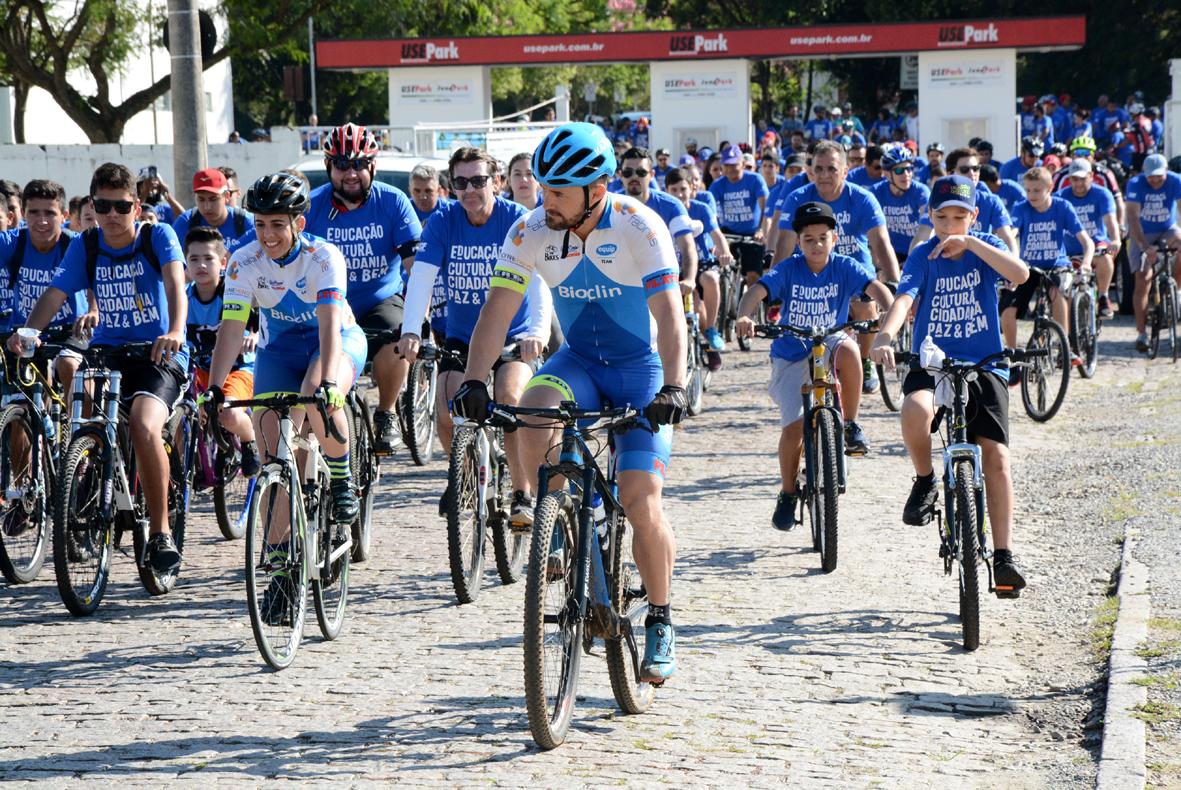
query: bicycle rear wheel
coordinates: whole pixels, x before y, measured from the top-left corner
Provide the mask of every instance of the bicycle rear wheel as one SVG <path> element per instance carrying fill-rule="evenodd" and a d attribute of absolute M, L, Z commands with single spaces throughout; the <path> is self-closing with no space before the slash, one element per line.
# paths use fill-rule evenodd
<path fill-rule="evenodd" d="M 703 374 L 704 368 L 699 334 L 694 331 L 689 331 L 688 336 L 686 388 L 687 398 L 687 411 L 690 416 L 695 416 L 701 413 L 703 406 L 704 385 Z"/>
<path fill-rule="evenodd" d="M 343 630 L 349 584 L 349 573 L 352 550 L 337 551 L 345 542 L 343 525 L 339 525 L 340 539 L 337 539 L 338 527 L 332 520 L 332 502 L 330 485 L 327 479 L 322 479 L 318 498 L 316 514 L 309 513 L 308 531 L 317 530 L 317 556 L 313 558 L 318 568 L 319 577 L 310 581 L 314 608 L 321 632 L 326 640 L 335 640 Z"/>
<path fill-rule="evenodd" d="M 1071 305 L 1071 319 L 1076 351 L 1082 363 L 1079 367 L 1080 376 L 1088 379 L 1094 376 L 1097 365 L 1097 336 L 1098 322 L 1097 307 L 1089 289 L 1084 288 L 1075 292 Z"/>
<path fill-rule="evenodd" d="M 637 650 L 642 656 L 644 648 L 643 635 L 648 602 L 646 593 L 632 555 L 631 538 L 627 533 L 626 520 L 616 514 L 616 528 L 611 531 L 609 584 L 612 608 L 618 615 L 631 623 L 632 632 L 635 636 Z M 636 675 L 630 648 L 626 639 L 607 639 L 605 645 L 610 681 L 616 701 L 625 713 L 636 714 L 646 712 L 654 699 L 656 688 Z"/>
<path fill-rule="evenodd" d="M 577 523 L 575 504 L 568 494 L 557 490 L 548 494 L 540 501 L 534 523 L 526 587 L 524 623 L 524 684 L 530 729 L 535 742 L 543 749 L 554 749 L 564 741 L 574 712 L 584 624 L 578 615 L 576 581 L 577 565 Z"/>
<path fill-rule="evenodd" d="M 405 389 L 402 394 L 399 413 L 403 439 L 415 464 L 422 467 L 434 457 L 435 433 L 435 390 L 437 367 L 434 361 L 419 358 L 411 365 Z"/>
<path fill-rule="evenodd" d="M 964 650 L 973 651 L 979 646 L 980 634 L 979 548 L 977 540 L 976 492 L 974 486 L 974 469 L 968 460 L 961 460 L 954 463 L 955 505 L 953 528 L 955 532 L 958 548 L 957 552 L 960 614 L 962 625 Z"/>
<path fill-rule="evenodd" d="M 877 365 L 877 370 L 883 402 L 890 411 L 899 411 L 903 400 L 902 385 L 909 368 L 901 365 L 896 366 L 894 373 L 888 373 L 882 365 Z M 900 328 L 891 345 L 895 351 L 910 352 L 912 342 L 913 320 L 908 316 Z"/>
<path fill-rule="evenodd" d="M 37 430 L 28 406 L 17 402 L 0 412 L 0 490 L 3 494 L 3 502 L 0 506 L 0 571 L 10 584 L 23 584 L 35 579 L 44 565 L 50 540 L 49 466 L 48 447 Z M 36 463 L 32 450 L 38 448 Z"/>
<path fill-rule="evenodd" d="M 838 506 L 839 486 L 835 420 L 831 411 L 821 410 L 816 412 L 815 437 L 816 458 L 818 465 L 815 476 L 816 488 L 812 498 L 812 506 L 816 512 L 816 533 L 820 538 L 821 567 L 826 574 L 836 570 L 838 558 Z"/>
<path fill-rule="evenodd" d="M 100 511 L 104 441 L 92 433 L 84 433 L 72 439 L 66 452 L 56 493 L 53 529 L 53 553 L 57 586 L 63 602 L 72 615 L 81 616 L 92 614 L 102 601 L 108 583 L 113 539 L 113 523 L 104 520 Z"/>
<path fill-rule="evenodd" d="M 511 529 L 508 523 L 508 514 L 506 509 L 512 494 L 513 486 L 507 460 L 503 455 L 496 461 L 497 469 L 497 490 L 494 500 L 490 501 L 488 507 L 493 514 L 490 519 L 496 566 L 502 583 L 506 585 L 514 583 L 520 579 L 524 568 L 528 538 L 528 533 Z M 504 447 L 504 438 L 501 433 L 497 445 Z"/>
<path fill-rule="evenodd" d="M 251 495 L 256 484 L 256 478 L 246 478 L 240 474 L 240 452 L 238 439 L 227 434 L 231 440 L 231 450 L 227 452 L 218 448 L 215 453 L 213 462 L 217 483 L 213 488 L 214 509 L 219 529 L 225 540 L 236 540 L 241 538 L 245 533 Z M 215 430 L 221 430 L 219 425 Z"/>
<path fill-rule="evenodd" d="M 178 422 L 175 434 L 166 437 L 165 446 L 169 464 L 167 501 L 168 505 L 167 522 L 178 551 L 183 557 L 187 518 L 189 483 L 191 478 L 186 461 L 188 443 L 193 420 L 183 416 Z M 136 494 L 137 522 L 134 532 L 134 542 L 137 560 L 137 568 L 142 584 L 150 595 L 159 596 L 171 591 L 179 578 L 180 568 L 163 573 L 157 573 L 145 556 L 148 536 L 142 528 L 142 521 L 149 517 L 141 485 Z"/>
<path fill-rule="evenodd" d="M 1154 359 L 1158 356 L 1162 332 L 1168 332 L 1166 325 L 1165 296 L 1158 277 L 1156 282 L 1152 284 L 1149 296 L 1150 303 L 1147 316 L 1148 322 L 1149 348 L 1147 355 L 1149 359 Z M 1157 304 L 1152 304 L 1153 300 Z"/>
<path fill-rule="evenodd" d="M 481 474 L 477 432 L 482 429 L 464 425 L 456 428 L 451 449 L 445 506 L 447 521 L 448 549 L 452 581 L 459 603 L 472 603 L 480 593 L 485 556 L 484 551 L 486 521 L 481 515 L 478 485 Z"/>
<path fill-rule="evenodd" d="M 1024 408 L 1031 419 L 1040 422 L 1048 421 L 1057 413 L 1064 400 L 1070 380 L 1071 356 L 1066 334 L 1062 328 L 1051 319 L 1037 319 L 1033 332 L 1027 344 L 1028 349 L 1048 350 L 1048 356 L 1032 358 L 1026 362 L 1020 386 Z"/>
<path fill-rule="evenodd" d="M 350 465 L 354 483 L 358 488 L 360 507 L 358 518 L 351 524 L 352 548 L 352 562 L 363 563 L 370 557 L 372 532 L 372 512 L 378 476 L 378 458 L 373 451 L 372 436 L 369 429 L 371 422 L 368 403 L 362 397 L 356 397 L 351 400 L 348 414 L 350 442 Z"/>
<path fill-rule="evenodd" d="M 1165 291 L 1163 303 L 1164 317 L 1168 328 L 1169 350 L 1172 363 L 1177 362 L 1179 352 L 1177 340 L 1177 289 L 1171 282 L 1170 287 Z"/>
<path fill-rule="evenodd" d="M 298 531 L 289 527 L 276 527 L 274 539 L 268 534 L 272 523 L 290 525 L 297 505 L 288 470 L 279 464 L 265 466 L 259 477 L 248 515 L 245 549 L 245 564 L 248 611 L 256 644 L 265 662 L 275 670 L 282 670 L 292 663 L 300 643 L 305 622 L 308 581 L 303 559 L 304 545 Z"/>

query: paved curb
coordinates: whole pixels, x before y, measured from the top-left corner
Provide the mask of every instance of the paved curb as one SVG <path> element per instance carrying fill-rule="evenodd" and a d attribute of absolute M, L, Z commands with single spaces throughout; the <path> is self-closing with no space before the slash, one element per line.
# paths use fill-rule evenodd
<path fill-rule="evenodd" d="M 1125 528 L 1117 594 L 1119 607 L 1112 641 L 1101 753 L 1097 781 L 1098 790 L 1143 789 L 1146 782 L 1144 722 L 1133 715 L 1134 709 L 1147 701 L 1147 689 L 1132 682 L 1145 675 L 1146 661 L 1134 652 L 1146 638 L 1150 607 L 1150 597 L 1148 593 L 1148 568 L 1134 559 L 1132 552 L 1139 530 Z"/>

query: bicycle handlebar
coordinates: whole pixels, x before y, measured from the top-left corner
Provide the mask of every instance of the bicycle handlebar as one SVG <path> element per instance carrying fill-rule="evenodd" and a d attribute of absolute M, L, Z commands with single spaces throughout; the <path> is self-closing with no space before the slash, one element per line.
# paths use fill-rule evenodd
<path fill-rule="evenodd" d="M 757 324 L 754 329 L 756 336 L 771 339 L 776 339 L 788 334 L 794 335 L 805 340 L 819 341 L 828 336 L 849 329 L 854 329 L 860 334 L 870 334 L 878 331 L 878 323 L 875 319 L 865 321 L 849 321 L 837 326 L 828 328 L 820 327 L 801 327 L 785 324 Z"/>
<path fill-rule="evenodd" d="M 500 427 L 511 425 L 526 427 L 535 427 L 518 419 L 521 415 L 548 418 L 567 426 L 572 426 L 583 420 L 599 421 L 604 420 L 609 421 L 613 430 L 633 426 L 637 419 L 642 415 L 642 411 L 629 405 L 621 408 L 601 409 L 580 409 L 573 401 L 563 401 L 558 407 L 541 408 L 521 407 L 498 404 L 491 404 L 492 416 L 489 422 Z"/>
<path fill-rule="evenodd" d="M 945 358 L 942 363 L 941 370 L 945 372 L 965 374 L 983 369 L 992 363 L 1003 360 L 1011 364 L 1020 364 L 1032 359 L 1049 356 L 1049 349 L 1003 349 L 1002 351 L 991 355 L 975 363 L 971 363 L 950 358 Z M 906 352 L 894 351 L 896 365 L 908 364 L 912 370 L 923 370 L 919 355 L 912 352 Z"/>
<path fill-rule="evenodd" d="M 222 408 L 242 408 L 246 407 L 267 408 L 286 414 L 296 406 L 305 405 L 315 405 L 325 425 L 328 432 L 336 441 L 344 443 L 348 441 L 346 436 L 340 432 L 333 420 L 328 417 L 326 405 L 322 399 L 315 396 L 307 396 L 295 394 L 284 394 L 266 398 L 260 398 L 240 399 L 223 402 Z M 215 431 L 214 435 L 219 447 L 224 451 L 228 451 L 230 446 L 220 431 Z"/>

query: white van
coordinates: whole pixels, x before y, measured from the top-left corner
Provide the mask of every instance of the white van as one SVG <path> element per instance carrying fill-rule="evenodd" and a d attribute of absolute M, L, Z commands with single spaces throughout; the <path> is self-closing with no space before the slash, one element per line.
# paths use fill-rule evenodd
<path fill-rule="evenodd" d="M 378 154 L 376 162 L 376 180 L 397 187 L 408 196 L 410 195 L 409 174 L 418 164 L 428 164 L 443 174 L 447 172 L 448 160 L 404 154 L 382 152 Z M 328 178 L 323 156 L 310 156 L 291 166 L 307 176 L 313 189 L 326 183 Z"/>

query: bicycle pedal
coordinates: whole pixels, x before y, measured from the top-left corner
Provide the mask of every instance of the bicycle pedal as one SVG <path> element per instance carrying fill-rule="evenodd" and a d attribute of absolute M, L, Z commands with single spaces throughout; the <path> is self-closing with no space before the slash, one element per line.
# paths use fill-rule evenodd
<path fill-rule="evenodd" d="M 1016 599 L 1020 597 L 1021 593 L 1020 589 L 1016 589 L 1009 587 L 996 586 L 993 591 L 998 599 Z"/>

